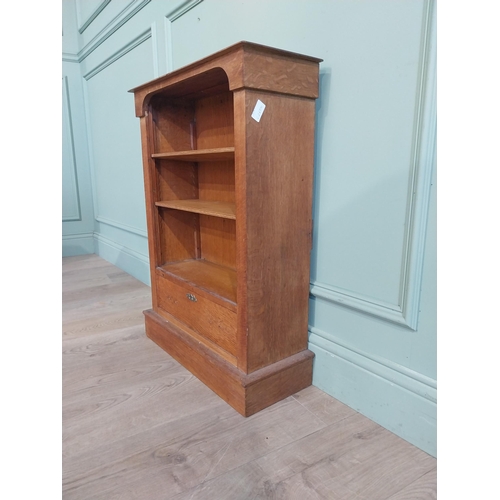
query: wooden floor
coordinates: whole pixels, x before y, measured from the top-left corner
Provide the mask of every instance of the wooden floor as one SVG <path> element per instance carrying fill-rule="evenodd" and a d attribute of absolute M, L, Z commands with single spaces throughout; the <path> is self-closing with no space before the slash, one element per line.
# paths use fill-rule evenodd
<path fill-rule="evenodd" d="M 213 500 L 284 499 L 420 500 L 436 498 L 436 460 L 313 386 L 249 418 L 242 417 L 145 336 L 142 311 L 150 306 L 150 288 L 95 255 L 63 258 L 63 499 L 140 499 Z"/>

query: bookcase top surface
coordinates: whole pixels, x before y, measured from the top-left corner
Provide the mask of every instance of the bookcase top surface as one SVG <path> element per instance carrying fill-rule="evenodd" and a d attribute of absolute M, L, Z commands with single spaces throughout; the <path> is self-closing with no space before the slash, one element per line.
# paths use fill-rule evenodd
<path fill-rule="evenodd" d="M 247 41 L 241 41 L 214 53 L 204 58 L 172 71 L 129 90 L 129 92 L 134 93 L 164 80 L 175 75 L 183 74 L 189 70 L 195 68 L 201 64 L 206 63 L 224 56 L 238 51 L 241 49 L 259 52 L 263 55 L 271 55 L 285 57 L 292 59 L 298 59 L 318 63 L 322 62 L 323 59 L 272 47 Z"/>
<path fill-rule="evenodd" d="M 128 91 L 135 94 L 136 110 L 136 116 L 143 116 L 147 104 L 152 96 L 160 92 L 167 92 L 175 86 L 177 90 L 182 82 L 206 74 L 211 74 L 212 83 L 218 83 L 225 79 L 228 89 L 232 91 L 243 88 L 256 89 L 305 97 L 314 99 L 318 97 L 319 75 L 319 64 L 323 59 L 246 41 L 241 41 L 206 57 L 138 86 Z M 218 70 L 224 77 L 215 75 Z"/>

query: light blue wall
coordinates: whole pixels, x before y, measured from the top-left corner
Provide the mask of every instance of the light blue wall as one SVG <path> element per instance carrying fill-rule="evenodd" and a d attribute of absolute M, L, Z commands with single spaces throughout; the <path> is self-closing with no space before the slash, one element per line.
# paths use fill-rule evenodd
<path fill-rule="evenodd" d="M 310 348 L 316 353 L 313 384 L 435 456 L 436 452 L 436 244 L 435 142 L 436 122 L 435 95 L 435 4 L 429 0 L 275 0 L 269 1 L 231 0 L 64 0 L 63 68 L 71 107 L 64 144 L 63 213 L 74 219 L 80 206 L 80 219 L 63 222 L 65 253 L 75 252 L 77 240 L 82 251 L 94 251 L 148 284 L 149 279 L 139 125 L 134 113 L 131 88 L 243 39 L 323 58 L 320 73 L 320 98 L 317 102 L 314 221 L 314 246 L 311 259 Z M 73 163 L 69 143 L 74 144 Z"/>
<path fill-rule="evenodd" d="M 63 33 L 62 88 L 62 188 L 62 242 L 63 256 L 76 255 L 94 252 L 94 219 L 89 166 L 89 155 L 86 124 L 84 110 L 84 88 L 77 56 L 79 42 L 74 22 L 76 17 L 74 2 L 64 2 Z"/>

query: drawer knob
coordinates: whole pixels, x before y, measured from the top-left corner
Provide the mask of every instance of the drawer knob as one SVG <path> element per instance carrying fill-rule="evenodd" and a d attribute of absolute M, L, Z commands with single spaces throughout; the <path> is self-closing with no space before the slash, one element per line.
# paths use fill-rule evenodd
<path fill-rule="evenodd" d="M 189 293 L 186 294 L 186 295 L 189 300 L 195 302 L 197 301 L 197 299 L 193 294 Z"/>

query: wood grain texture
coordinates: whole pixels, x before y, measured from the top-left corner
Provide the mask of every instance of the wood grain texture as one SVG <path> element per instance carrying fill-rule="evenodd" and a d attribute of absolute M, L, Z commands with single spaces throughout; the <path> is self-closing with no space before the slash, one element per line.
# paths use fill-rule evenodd
<path fill-rule="evenodd" d="M 291 58 L 286 54 L 275 53 L 264 58 L 262 48 L 248 46 L 244 52 L 244 59 L 243 63 L 245 68 L 243 86 L 249 89 L 255 89 L 311 98 L 314 99 L 318 97 L 319 77 L 319 59 Z"/>
<path fill-rule="evenodd" d="M 206 215 L 230 219 L 234 220 L 236 218 L 235 211 L 235 207 L 234 203 L 218 201 L 210 201 L 195 199 L 191 199 L 189 200 L 183 200 L 159 201 L 155 203 L 156 206 Z"/>
<path fill-rule="evenodd" d="M 199 194 L 196 164 L 170 160 L 156 160 L 150 180 L 156 179 L 157 188 L 152 196 L 146 200 L 147 204 L 152 205 L 150 209 L 151 215 L 156 221 L 153 232 L 148 232 L 148 239 L 156 242 L 161 259 L 156 261 L 157 266 L 169 262 L 195 258 L 200 258 L 200 238 L 199 217 L 192 212 L 168 210 L 162 210 L 160 202 L 173 202 L 186 199 L 197 199 Z M 152 276 L 152 281 L 154 285 L 154 276 Z"/>
<path fill-rule="evenodd" d="M 151 238 L 158 242 L 160 256 L 158 259 L 158 266 L 171 262 L 175 262 L 190 259 L 200 258 L 199 222 L 199 216 L 194 213 L 185 211 L 157 209 L 158 231 L 158 238 Z M 155 278 L 153 273 L 152 280 L 152 289 L 155 289 Z"/>
<path fill-rule="evenodd" d="M 187 284 L 179 285 L 164 277 L 158 277 L 157 286 L 159 312 L 166 311 L 177 319 L 218 345 L 229 353 L 234 355 L 236 351 L 236 312 L 228 308 L 222 306 L 199 294 L 197 289 Z"/>
<path fill-rule="evenodd" d="M 232 93 L 230 91 L 212 96 L 199 99 L 195 101 L 196 139 L 197 149 L 213 148 L 221 148 L 234 146 L 234 122 L 233 99 Z"/>
<path fill-rule="evenodd" d="M 170 86 L 170 95 L 176 96 L 177 85 L 184 80 L 193 81 L 188 91 L 193 94 L 212 87 L 219 89 L 229 82 L 229 89 L 235 91 L 244 88 L 252 88 L 294 95 L 300 95 L 312 98 L 318 98 L 318 81 L 319 77 L 318 64 L 322 59 L 244 41 L 233 45 L 201 60 L 174 71 L 152 81 L 129 90 L 135 94 L 135 106 L 136 116 L 142 116 L 152 97 L 165 87 Z M 283 61 L 292 61 L 297 72 L 300 76 L 300 84 L 289 78 L 289 66 L 283 66 Z M 244 61 L 250 65 L 252 71 L 243 71 Z M 266 74 L 267 78 L 261 77 L 262 72 Z M 204 73 L 203 78 L 199 78 L 200 73 Z M 273 64 L 277 66 L 274 70 Z"/>
<path fill-rule="evenodd" d="M 435 500 L 437 497 L 437 469 L 435 468 L 417 479 L 412 483 L 390 497 L 389 500 Z"/>
<path fill-rule="evenodd" d="M 418 449 L 419 463 L 416 467 L 411 458 L 402 458 L 406 451 L 410 456 L 413 451 L 408 444 L 358 414 L 354 413 L 340 421 L 319 430 L 204 483 L 174 498 L 178 500 L 216 498 L 227 500 L 234 498 L 242 499 L 267 498 L 286 500 L 307 498 L 328 500 L 333 499 L 349 500 L 363 498 L 382 500 L 388 498 L 387 491 L 394 489 L 401 490 L 422 474 L 422 470 L 432 470 L 434 459 Z M 386 461 L 388 469 L 396 454 L 401 464 L 398 471 L 392 476 L 384 475 L 382 484 L 380 473 Z M 370 490 L 371 497 L 359 496 L 357 491 L 363 490 L 364 483 Z M 383 456 L 382 463 L 376 462 Z M 361 476 L 358 484 L 357 474 Z"/>
<path fill-rule="evenodd" d="M 266 367 L 260 370 L 255 371 L 250 375 L 245 376 L 246 387 L 245 414 L 251 415 L 285 398 L 311 385 L 312 381 L 312 367 L 314 354 L 307 349 L 303 351 Z"/>
<path fill-rule="evenodd" d="M 199 218 L 200 222 L 200 231 L 201 257 L 209 261 L 234 270 L 236 267 L 236 221 L 232 219 L 226 218 L 213 217 L 200 214 Z"/>
<path fill-rule="evenodd" d="M 219 357 L 223 359 L 235 367 L 237 364 L 236 358 L 226 350 L 206 337 L 202 335 L 195 330 L 189 327 L 184 323 L 164 310 L 159 309 L 160 316 L 169 323 L 178 329 L 189 335 L 194 341 L 202 345 L 207 349 L 215 353 Z"/>
<path fill-rule="evenodd" d="M 236 274 L 234 270 L 205 260 L 189 260 L 163 266 L 161 270 L 169 274 L 170 279 L 177 278 L 187 283 L 189 286 L 198 288 L 218 295 L 227 300 L 221 305 L 224 305 L 232 310 L 236 311 Z M 227 304 L 228 301 L 233 304 Z"/>
<path fill-rule="evenodd" d="M 147 230 L 148 234 L 159 232 L 161 223 L 158 212 L 154 206 L 154 202 L 158 199 L 160 189 L 158 173 L 156 167 L 155 161 L 151 159 L 151 154 L 154 150 L 155 146 L 155 129 L 152 114 L 140 117 L 141 143 L 141 150 L 143 162 L 143 168 Z M 155 269 L 162 261 L 162 250 L 159 238 L 148 238 L 148 247 L 149 259 L 151 282 L 153 282 Z M 157 304 L 156 291 L 153 286 L 152 293 L 152 302 L 154 308 Z"/>
<path fill-rule="evenodd" d="M 198 163 L 198 184 L 199 198 L 203 200 L 212 201 L 235 202 L 235 172 L 234 161 L 226 162 Z"/>
<path fill-rule="evenodd" d="M 194 119 L 194 109 L 193 104 L 190 100 L 166 99 L 161 96 L 157 96 L 151 106 L 149 111 L 154 125 L 151 130 L 154 146 L 148 151 L 150 158 L 154 154 L 191 150 L 191 124 Z"/>
<path fill-rule="evenodd" d="M 236 268 L 236 224 L 234 219 L 213 217 L 200 215 L 200 232 L 201 254 L 203 259 L 234 269 Z M 235 172 L 234 161 L 230 162 L 204 163 L 198 163 L 198 187 L 200 200 L 215 201 L 229 204 L 231 212 L 236 218 L 235 197 Z"/>
<path fill-rule="evenodd" d="M 311 235 L 315 105 L 313 100 L 245 90 L 246 162 L 244 179 L 240 180 L 246 187 L 246 255 L 246 295 L 248 342 L 247 347 L 247 370 L 250 372 L 301 351 L 307 347 L 307 322 L 308 314 Z M 250 115 L 259 99 L 267 105 L 259 123 Z"/>
<path fill-rule="evenodd" d="M 234 159 L 234 147 L 225 147 L 223 148 L 202 149 L 194 150 L 184 151 L 177 151 L 173 152 L 152 154 L 152 158 L 157 159 L 174 159 L 179 161 L 196 162 L 207 162 L 228 161 Z"/>
<path fill-rule="evenodd" d="M 146 334 L 242 415 L 249 416 L 289 396 L 311 384 L 313 353 L 307 350 L 303 351 L 248 375 L 230 364 L 223 358 L 192 337 L 187 330 L 168 321 L 168 317 L 161 316 L 161 308 L 158 315 L 154 310 L 144 311 L 146 322 Z M 179 315 L 178 311 L 175 317 Z"/>
<path fill-rule="evenodd" d="M 234 126 L 235 142 L 235 202 L 238 220 L 235 230 L 236 242 L 236 269 L 238 278 L 237 283 L 237 294 L 240 305 L 237 318 L 238 352 L 238 367 L 247 374 L 248 370 L 248 361 L 247 357 L 248 341 L 247 329 L 248 321 L 247 306 L 248 290 L 247 285 L 248 281 L 247 264 L 248 257 L 247 230 L 247 220 L 250 215 L 247 211 L 247 186 L 246 182 L 247 170 L 246 159 L 247 155 L 246 128 L 246 95 L 244 90 L 234 91 L 234 112 L 235 122 Z"/>
<path fill-rule="evenodd" d="M 317 498 L 325 499 L 428 500 L 436 498 L 436 460 L 312 386 L 248 418 L 244 418 L 144 335 L 142 310 L 152 301 L 149 288 L 96 255 L 63 258 L 63 343 L 62 370 L 63 376 L 62 495 L 65 500 L 161 499 L 194 500 L 296 499 Z"/>
<path fill-rule="evenodd" d="M 157 195 L 154 201 L 169 200 L 195 199 L 199 197 L 198 185 L 197 169 L 195 164 L 176 160 L 156 160 L 158 175 L 158 181 L 159 187 Z"/>

